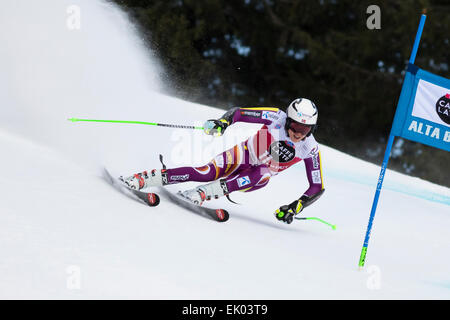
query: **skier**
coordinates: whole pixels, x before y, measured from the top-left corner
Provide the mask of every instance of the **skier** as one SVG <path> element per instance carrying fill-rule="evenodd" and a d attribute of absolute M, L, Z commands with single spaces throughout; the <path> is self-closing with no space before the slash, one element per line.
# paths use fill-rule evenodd
<path fill-rule="evenodd" d="M 187 201 L 200 205 L 206 200 L 227 195 L 235 191 L 254 191 L 266 186 L 270 178 L 300 161 L 304 160 L 309 187 L 300 198 L 287 205 L 283 205 L 275 211 L 275 217 L 279 220 L 289 224 L 293 221 L 294 217 L 320 197 L 324 191 L 319 147 L 313 135 L 317 125 L 318 111 L 314 103 L 307 98 L 297 98 L 289 105 L 286 113 L 277 108 L 267 107 L 235 107 L 226 112 L 219 120 L 207 120 L 204 125 L 204 132 L 209 135 L 218 136 L 222 135 L 229 126 L 236 122 L 259 123 L 263 124 L 262 128 L 252 137 L 217 156 L 209 163 L 201 167 L 183 167 L 168 169 L 145 171 L 125 178 L 124 182 L 130 187 L 138 190 L 152 186 L 161 186 L 189 181 L 210 182 L 180 193 Z"/>

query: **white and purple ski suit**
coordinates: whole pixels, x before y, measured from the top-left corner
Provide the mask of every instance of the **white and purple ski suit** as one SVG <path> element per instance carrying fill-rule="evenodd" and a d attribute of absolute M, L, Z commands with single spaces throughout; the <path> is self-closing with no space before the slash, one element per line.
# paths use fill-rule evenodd
<path fill-rule="evenodd" d="M 254 191 L 267 185 L 271 177 L 285 170 L 301 160 L 305 162 L 306 173 L 309 184 L 309 188 L 304 192 L 303 196 L 314 201 L 321 195 L 324 190 L 319 146 L 312 134 L 308 136 L 300 142 L 294 143 L 289 137 L 285 129 L 286 113 L 277 108 L 259 107 L 236 107 L 225 113 L 221 119 L 225 119 L 230 125 L 237 122 L 258 123 L 263 124 L 262 128 L 253 136 L 218 155 L 206 165 L 201 167 L 183 167 L 167 169 L 165 183 L 172 184 L 189 181 L 208 182 L 224 178 L 224 186 L 226 194 L 236 191 Z"/>

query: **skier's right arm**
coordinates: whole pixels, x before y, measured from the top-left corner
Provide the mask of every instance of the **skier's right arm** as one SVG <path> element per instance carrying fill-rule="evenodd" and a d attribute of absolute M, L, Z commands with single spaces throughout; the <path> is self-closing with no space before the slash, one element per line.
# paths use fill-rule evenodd
<path fill-rule="evenodd" d="M 206 121 L 204 125 L 204 129 L 205 133 L 210 135 L 219 136 L 223 134 L 227 127 L 236 122 L 258 123 L 262 124 L 269 125 L 274 121 L 279 119 L 280 109 L 273 107 L 234 107 L 225 113 L 220 119 L 216 120 L 210 120 Z"/>

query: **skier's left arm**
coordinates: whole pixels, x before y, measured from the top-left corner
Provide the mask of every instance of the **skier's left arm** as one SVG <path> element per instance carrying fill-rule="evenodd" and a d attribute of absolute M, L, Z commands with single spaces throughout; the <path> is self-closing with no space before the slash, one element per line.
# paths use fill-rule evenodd
<path fill-rule="evenodd" d="M 323 194 L 325 190 L 323 182 L 323 178 L 321 160 L 321 155 L 319 150 L 317 148 L 317 151 L 312 153 L 311 157 L 304 159 L 306 172 L 309 184 L 309 188 L 305 191 L 299 200 L 301 200 L 304 208 L 310 205 L 314 202 Z"/>
<path fill-rule="evenodd" d="M 317 148 L 310 153 L 310 157 L 304 159 L 306 172 L 309 183 L 309 187 L 300 198 L 292 202 L 291 204 L 282 206 L 276 210 L 275 214 L 277 219 L 290 224 L 293 220 L 294 216 L 301 212 L 306 207 L 318 200 L 325 190 L 323 182 L 320 151 Z"/>

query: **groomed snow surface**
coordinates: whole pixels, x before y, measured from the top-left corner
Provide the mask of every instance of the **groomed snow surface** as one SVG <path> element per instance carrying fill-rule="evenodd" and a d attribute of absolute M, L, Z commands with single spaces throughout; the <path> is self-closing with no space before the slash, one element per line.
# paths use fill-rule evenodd
<path fill-rule="evenodd" d="M 223 137 L 211 138 L 198 131 L 135 125 L 76 123 L 66 121 L 70 117 L 145 121 L 192 125 L 201 125 L 204 120 L 221 116 L 223 110 L 187 102 L 170 96 L 166 88 L 170 87 L 150 48 L 145 48 L 126 16 L 113 6 L 101 1 L 48 0 L 38 2 L 7 0 L 0 14 L 0 67 L 0 169 L 0 299 L 368 299 L 450 299 L 450 239 L 450 189 L 388 170 L 378 207 L 364 271 L 357 266 L 380 168 L 321 144 L 326 192 L 322 198 L 303 212 L 303 216 L 318 217 L 336 224 L 337 231 L 315 221 L 296 221 L 288 226 L 275 220 L 273 210 L 297 198 L 308 186 L 302 163 L 272 178 L 268 186 L 256 192 L 231 194 L 239 206 L 222 199 L 206 203 L 212 207 L 222 207 L 230 211 L 230 221 L 218 223 L 177 207 L 163 198 L 159 207 L 151 208 L 120 194 L 101 177 L 104 165 L 115 174 L 127 174 L 160 167 L 158 154 L 163 153 L 167 166 L 204 165 L 215 155 L 257 131 L 258 125 L 238 124 L 229 128 Z M 73 3 L 80 12 L 81 29 L 71 29 L 66 22 L 74 13 Z M 194 183 L 171 186 L 172 190 L 191 188 Z"/>

